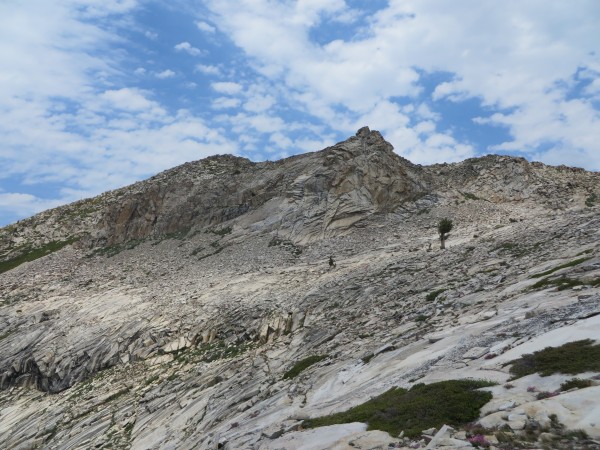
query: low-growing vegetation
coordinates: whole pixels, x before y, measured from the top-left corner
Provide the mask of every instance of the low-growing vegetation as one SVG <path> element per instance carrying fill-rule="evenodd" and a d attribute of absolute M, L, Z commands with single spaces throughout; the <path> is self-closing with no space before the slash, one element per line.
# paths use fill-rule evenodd
<path fill-rule="evenodd" d="M 560 385 L 560 391 L 567 391 L 575 388 L 580 389 L 592 386 L 592 381 L 588 379 L 573 378 L 566 381 Z"/>
<path fill-rule="evenodd" d="M 302 247 L 295 245 L 292 241 L 281 239 L 277 237 L 273 237 L 269 242 L 268 247 L 272 247 L 279 246 L 284 248 L 290 251 L 293 256 L 298 256 L 302 254 Z"/>
<path fill-rule="evenodd" d="M 361 358 L 361 359 L 364 364 L 368 364 L 375 356 L 375 354 L 373 353 L 369 353 Z"/>
<path fill-rule="evenodd" d="M 93 254 L 98 255 L 110 257 L 114 256 L 126 250 L 130 250 L 135 248 L 139 245 L 146 241 L 144 239 L 134 239 L 123 243 L 114 245 L 100 248 L 94 250 Z"/>
<path fill-rule="evenodd" d="M 183 363 L 210 362 L 218 360 L 233 358 L 243 354 L 253 346 L 253 342 L 246 342 L 238 344 L 227 344 L 222 341 L 216 341 L 209 343 L 201 343 L 196 347 L 184 349 L 179 351 L 174 354 L 176 361 Z"/>
<path fill-rule="evenodd" d="M 566 268 L 575 266 L 580 264 L 590 259 L 590 257 L 583 257 L 561 265 L 543 272 L 532 275 L 528 278 L 540 278 L 551 274 L 559 270 Z"/>
<path fill-rule="evenodd" d="M 433 301 L 441 294 L 447 290 L 445 289 L 438 289 L 440 290 L 433 291 L 427 294 L 426 296 L 426 300 L 429 301 Z"/>
<path fill-rule="evenodd" d="M 542 289 L 550 287 L 557 287 L 557 290 L 562 291 L 577 286 L 584 285 L 585 283 L 579 280 L 574 279 L 564 276 L 558 278 L 545 278 L 537 282 L 530 287 L 531 290 Z"/>
<path fill-rule="evenodd" d="M 493 398 L 490 392 L 477 390 L 494 384 L 490 382 L 479 380 L 451 380 L 426 385 L 421 383 L 414 386 L 409 390 L 396 387 L 360 405 L 341 413 L 305 421 L 303 426 L 310 428 L 344 423 L 361 422 L 368 424 L 368 429 L 385 431 L 395 436 L 404 430 L 405 436 L 412 437 L 420 436 L 422 430 L 432 427 L 439 428 L 445 424 L 459 426 L 475 420 L 479 417 L 480 408 Z"/>
<path fill-rule="evenodd" d="M 507 363 L 506 365 L 512 364 L 510 371 L 514 378 L 520 378 L 527 375 L 538 373 L 542 376 L 548 376 L 555 373 L 572 374 L 574 375 L 588 371 L 600 371 L 600 345 L 589 339 L 566 343 L 559 347 L 549 347 L 531 354 L 525 354 L 520 358 Z"/>
<path fill-rule="evenodd" d="M 232 227 L 224 227 L 222 228 L 214 228 L 207 230 L 209 232 L 215 234 L 219 236 L 224 236 L 232 233 Z"/>
<path fill-rule="evenodd" d="M 159 379 L 159 375 L 155 374 L 151 376 L 144 381 L 144 385 L 147 386 L 153 383 Z"/>
<path fill-rule="evenodd" d="M 0 262 L 0 273 L 3 273 L 13 269 L 24 263 L 33 261 L 57 251 L 73 243 L 78 239 L 74 238 L 71 238 L 63 241 L 53 241 L 41 246 L 37 248 L 30 248 L 20 255 L 5 261 Z"/>
<path fill-rule="evenodd" d="M 597 195 L 594 192 L 587 197 L 585 201 L 585 205 L 588 207 L 593 207 L 596 203 L 598 199 Z"/>
<path fill-rule="evenodd" d="M 519 257 L 525 256 L 535 252 L 539 249 L 542 244 L 541 241 L 531 245 L 525 245 L 521 243 L 504 242 L 491 251 L 498 251 L 511 254 L 512 256 Z"/>
<path fill-rule="evenodd" d="M 468 200 L 483 200 L 474 194 L 467 192 L 462 192 L 463 197 Z"/>
<path fill-rule="evenodd" d="M 283 375 L 283 379 L 293 379 L 306 369 L 311 366 L 327 358 L 329 355 L 314 355 L 303 359 L 299 361 L 289 370 Z"/>

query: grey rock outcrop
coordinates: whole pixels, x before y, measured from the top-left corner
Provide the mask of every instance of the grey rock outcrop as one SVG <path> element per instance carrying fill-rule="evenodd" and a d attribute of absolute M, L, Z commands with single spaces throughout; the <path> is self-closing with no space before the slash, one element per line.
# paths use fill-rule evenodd
<path fill-rule="evenodd" d="M 261 164 L 231 156 L 218 156 L 180 166 L 128 187 L 43 213 L 0 230 L 0 260 L 6 269 L 0 276 L 0 448 L 274 448 L 308 446 L 325 432 L 302 430 L 302 420 L 348 409 L 394 387 L 469 377 L 497 380 L 493 399 L 482 411 L 482 422 L 491 426 L 548 425 L 538 411 L 552 407 L 562 424 L 584 429 L 594 439 L 598 439 L 595 410 L 580 399 L 599 400 L 597 385 L 539 401 L 527 390 L 531 382 L 554 392 L 567 376 L 546 381 L 527 377 L 505 388 L 509 375 L 503 363 L 547 344 L 594 336 L 599 323 L 600 263 L 599 174 L 570 168 L 556 168 L 504 156 L 489 156 L 454 164 L 420 167 L 398 157 L 378 132 L 363 128 L 352 138 L 319 152 Z M 441 433 L 437 441 L 392 437 L 358 423 L 332 428 L 332 445 L 383 445 L 387 439 L 399 448 L 433 448 L 444 443 L 468 446 L 464 429 Z M 455 224 L 444 251 L 429 249 L 437 240 L 436 223 L 443 217 L 451 217 Z M 298 363 L 314 355 L 320 358 L 293 378 L 283 378 Z M 595 383 L 596 372 L 584 377 Z M 337 266 L 327 264 L 333 254 Z"/>

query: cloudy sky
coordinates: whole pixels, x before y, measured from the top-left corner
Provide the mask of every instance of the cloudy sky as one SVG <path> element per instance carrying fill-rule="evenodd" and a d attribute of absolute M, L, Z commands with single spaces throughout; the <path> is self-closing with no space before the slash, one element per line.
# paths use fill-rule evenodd
<path fill-rule="evenodd" d="M 171 0 L 0 0 L 0 227 L 47 208 L 119 187 L 179 164 L 218 153 L 230 153 L 256 160 L 274 159 L 320 149 L 347 138 L 364 124 L 381 131 L 398 153 L 417 163 L 451 162 L 488 153 L 510 154 L 550 163 L 600 170 L 600 0 L 417 0 Z"/>

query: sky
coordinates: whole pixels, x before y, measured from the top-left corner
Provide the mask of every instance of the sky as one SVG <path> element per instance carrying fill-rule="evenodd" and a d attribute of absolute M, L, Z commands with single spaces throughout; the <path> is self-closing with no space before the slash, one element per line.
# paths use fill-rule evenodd
<path fill-rule="evenodd" d="M 40 211 L 135 182 L 182 163 L 217 154 L 235 154 L 258 162 L 321 149 L 348 138 L 364 125 L 381 132 L 399 154 L 418 164 L 453 162 L 494 152 L 550 163 L 600 170 L 600 0 L 417 0 L 170 0 L 0 0 L 0 227 Z"/>

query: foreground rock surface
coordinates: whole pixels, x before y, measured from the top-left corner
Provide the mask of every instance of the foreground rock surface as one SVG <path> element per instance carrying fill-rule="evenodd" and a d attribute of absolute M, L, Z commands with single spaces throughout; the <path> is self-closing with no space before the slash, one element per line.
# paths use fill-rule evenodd
<path fill-rule="evenodd" d="M 507 428 L 515 433 L 538 426 L 537 444 L 598 448 L 600 425 L 598 372 L 579 375 L 595 384 L 538 401 L 536 392 L 555 392 L 571 375 L 530 376 L 509 382 L 508 362 L 526 353 L 580 339 L 597 339 L 600 326 L 600 210 L 594 199 L 600 196 L 600 175 L 576 169 L 550 167 L 516 158 L 493 155 L 456 164 L 420 167 L 396 156 L 380 134 L 364 128 L 350 139 L 323 151 L 272 163 L 255 163 L 236 157 L 216 157 L 178 167 L 136 185 L 42 214 L 0 230 L 0 256 L 8 261 L 53 242 L 71 242 L 62 248 L 0 274 L 0 448 L 227 448 L 231 449 L 370 448 L 468 448 L 471 444 L 465 430 L 447 428 L 418 439 L 392 436 L 356 423 L 304 431 L 302 420 L 345 410 L 395 387 L 450 379 L 477 378 L 499 382 L 491 391 L 495 397 L 482 411 L 481 424 L 490 430 Z M 566 429 L 586 431 L 588 441 L 563 443 L 554 436 L 556 420 Z M 445 251 L 438 250 L 437 221 L 450 216 L 455 224 Z M 317 355 L 328 356 L 289 380 L 283 376 L 298 360 Z"/>

